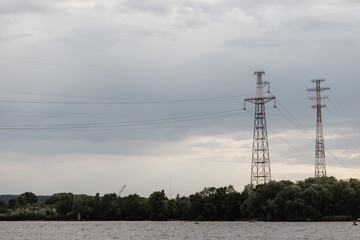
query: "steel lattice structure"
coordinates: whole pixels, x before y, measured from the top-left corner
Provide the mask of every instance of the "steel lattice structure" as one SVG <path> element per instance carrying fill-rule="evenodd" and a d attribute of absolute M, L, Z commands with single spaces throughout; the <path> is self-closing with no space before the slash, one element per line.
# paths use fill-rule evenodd
<path fill-rule="evenodd" d="M 262 81 L 262 76 L 266 73 L 263 71 L 257 71 L 253 74 L 257 76 L 257 89 L 255 98 L 246 98 L 244 104 L 244 110 L 245 108 L 245 102 L 249 102 L 255 105 L 254 121 L 253 142 L 252 154 L 251 175 L 251 186 L 255 186 L 259 184 L 263 184 L 271 181 L 271 176 L 270 163 L 267 130 L 265 108 L 265 104 L 273 99 L 275 102 L 275 96 L 263 97 L 263 87 L 270 84 L 270 83 L 266 81 Z"/>
<path fill-rule="evenodd" d="M 313 92 L 316 92 L 316 97 L 313 97 L 309 99 L 315 100 L 316 98 L 316 104 L 311 107 L 317 110 L 316 133 L 315 156 L 315 178 L 324 177 L 326 177 L 326 175 L 325 152 L 323 134 L 322 118 L 321 109 L 325 107 L 326 107 L 326 105 L 321 103 L 321 99 L 324 98 L 328 98 L 325 96 L 321 96 L 321 92 L 330 89 L 329 87 L 320 87 L 321 82 L 325 81 L 324 79 L 320 79 L 316 80 L 312 80 L 310 81 L 315 82 L 316 86 L 315 88 L 310 88 L 306 90 Z"/>

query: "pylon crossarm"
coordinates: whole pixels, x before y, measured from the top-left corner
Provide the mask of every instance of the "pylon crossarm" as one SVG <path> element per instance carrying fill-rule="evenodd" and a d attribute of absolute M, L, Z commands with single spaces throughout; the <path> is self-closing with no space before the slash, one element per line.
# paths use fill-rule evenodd
<path fill-rule="evenodd" d="M 314 109 L 317 109 L 318 106 L 321 108 L 325 108 L 328 106 L 326 104 L 322 104 L 320 105 L 314 105 L 310 106 Z"/>
<path fill-rule="evenodd" d="M 275 99 L 275 96 L 272 96 L 270 97 L 253 98 L 245 98 L 245 100 L 243 101 L 245 101 L 256 104 L 263 103 L 265 103 L 270 102 L 270 101 Z"/>
<path fill-rule="evenodd" d="M 328 90 L 331 88 L 329 87 L 323 87 L 319 88 L 308 88 L 307 91 L 312 91 L 314 92 L 319 91 L 323 91 Z"/>
<path fill-rule="evenodd" d="M 315 97 L 311 97 L 308 99 L 313 100 L 317 100 L 317 97 L 313 96 Z M 328 96 L 320 96 L 321 99 L 328 99 Z"/>
<path fill-rule="evenodd" d="M 325 79 L 315 79 L 311 80 L 311 82 L 316 82 L 314 83 L 319 82 L 319 83 L 325 81 Z"/>

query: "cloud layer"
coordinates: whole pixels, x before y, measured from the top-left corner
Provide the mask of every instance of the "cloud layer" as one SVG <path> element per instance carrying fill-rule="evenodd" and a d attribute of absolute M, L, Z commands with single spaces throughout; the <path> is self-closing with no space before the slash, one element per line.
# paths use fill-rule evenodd
<path fill-rule="evenodd" d="M 13 0 L 0 3 L 0 124 L 0 187 L 4 193 L 19 193 L 27 190 L 42 193 L 65 191 L 93 193 L 115 191 L 126 183 L 130 191 L 145 195 L 161 188 L 168 188 L 169 178 L 173 178 L 174 192 L 186 194 L 200 190 L 204 186 L 234 184 L 240 191 L 250 178 L 250 162 L 253 121 L 251 115 L 253 106 L 247 105 L 250 114 L 242 110 L 244 97 L 255 96 L 255 78 L 252 74 L 254 70 L 266 70 L 265 80 L 271 81 L 271 93 L 277 96 L 277 110 L 268 103 L 267 110 L 273 178 L 294 180 L 312 176 L 315 118 L 306 88 L 315 87 L 309 80 L 324 77 L 330 87 L 328 108 L 323 110 L 324 122 L 325 146 L 336 158 L 327 153 L 328 172 L 340 178 L 357 177 L 360 139 L 358 133 L 359 111 L 350 104 L 356 102 L 357 90 L 360 86 L 356 78 L 359 67 L 359 2 L 350 0 L 314 1 L 216 1 L 171 1 L 167 0 L 139 1 L 86 1 L 33 1 Z"/>

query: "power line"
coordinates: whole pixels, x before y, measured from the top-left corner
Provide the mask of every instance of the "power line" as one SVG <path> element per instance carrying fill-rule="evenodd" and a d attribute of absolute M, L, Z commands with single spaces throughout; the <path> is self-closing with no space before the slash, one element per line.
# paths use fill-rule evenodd
<path fill-rule="evenodd" d="M 311 162 L 312 164 L 312 159 L 306 155 L 297 148 L 290 144 L 289 141 L 286 140 L 278 134 L 273 130 L 270 128 L 269 130 L 275 135 L 279 138 L 286 144 L 294 150 L 296 151 Z"/>
<path fill-rule="evenodd" d="M 129 100 L 123 101 L 125 100 L 107 101 L 59 101 L 37 100 L 18 100 L 4 99 L 0 99 L 0 102 L 9 103 L 15 103 L 38 104 L 49 104 L 82 105 L 124 105 L 147 104 L 160 104 L 175 103 L 194 102 L 198 102 L 218 100 L 223 100 L 236 99 L 245 95 L 233 95 L 231 96 L 214 97 L 204 98 L 183 99 L 165 100 L 147 100 L 149 101 L 141 100 L 135 100 L 131 101 Z"/>
<path fill-rule="evenodd" d="M 280 111 L 279 111 L 281 114 L 282 115 L 287 119 L 297 128 L 307 135 L 309 135 L 314 141 L 315 139 L 314 137 L 307 128 L 297 120 L 298 121 L 293 120 L 289 117 L 288 117 Z M 347 169 L 349 169 L 355 173 L 353 169 L 349 167 L 342 161 L 333 154 L 327 149 L 325 149 L 326 152 L 339 163 L 344 167 Z M 295 119 L 292 114 L 291 114 L 289 110 L 287 110 L 285 106 L 282 103 L 281 106 L 285 109 L 288 114 L 289 112 L 291 116 Z M 279 108 L 276 109 L 279 110 Z M 279 103 L 279 100 L 278 101 Z"/>
<path fill-rule="evenodd" d="M 52 124 L 24 125 L 0 125 L 0 130 L 46 130 L 69 129 L 75 129 L 110 128 L 116 128 L 138 126 L 149 126 L 167 124 L 185 122 L 197 121 L 201 120 L 219 118 L 233 116 L 240 114 L 242 110 L 230 110 L 208 114 L 196 115 L 184 117 L 165 118 L 161 119 L 143 120 L 123 122 L 92 123 L 70 124 Z"/>
<path fill-rule="evenodd" d="M 340 164 L 345 168 L 349 169 L 354 173 L 359 176 L 360 174 L 352 168 L 350 168 L 347 166 L 335 156 L 330 152 L 326 149 L 324 150 L 330 155 Z"/>
<path fill-rule="evenodd" d="M 306 132 L 309 133 L 310 133 L 301 122 L 298 121 L 296 117 L 295 118 L 293 114 L 291 114 L 291 112 L 280 102 L 282 101 L 277 100 L 277 101 L 280 105 L 289 115 L 296 123 L 300 128 L 301 129 Z M 277 108 L 280 113 L 284 116 L 286 116 L 285 114 L 281 112 L 279 108 Z M 288 117 L 285 118 L 287 118 L 291 121 Z"/>
<path fill-rule="evenodd" d="M 274 129 L 268 128 L 271 132 L 284 142 L 286 144 L 293 149 L 303 156 L 307 159 L 312 162 L 312 160 L 306 155 L 298 149 L 289 143 L 290 142 L 286 140 L 273 130 Z M 251 112 L 247 110 L 246 111 L 251 115 L 249 116 L 253 116 Z"/>

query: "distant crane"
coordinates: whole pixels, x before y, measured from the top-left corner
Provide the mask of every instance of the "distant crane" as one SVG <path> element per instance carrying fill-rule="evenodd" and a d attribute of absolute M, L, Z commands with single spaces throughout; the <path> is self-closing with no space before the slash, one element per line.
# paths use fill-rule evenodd
<path fill-rule="evenodd" d="M 117 195 L 119 198 L 126 187 L 126 183 L 120 190 Z"/>

